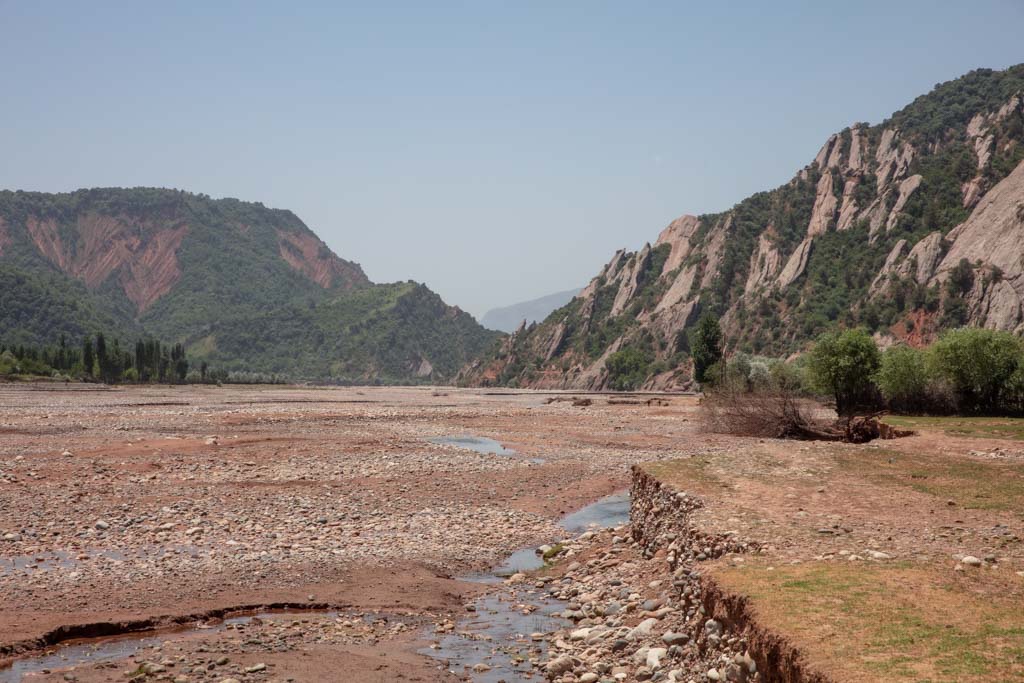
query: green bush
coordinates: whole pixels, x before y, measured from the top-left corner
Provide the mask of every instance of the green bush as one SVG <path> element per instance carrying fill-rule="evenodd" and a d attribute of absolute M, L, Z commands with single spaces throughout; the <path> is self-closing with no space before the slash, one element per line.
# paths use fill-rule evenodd
<path fill-rule="evenodd" d="M 837 412 L 841 415 L 847 415 L 858 409 L 877 405 L 877 390 L 872 378 L 880 366 L 880 355 L 876 344 L 867 331 L 860 328 L 841 332 L 831 332 L 821 335 L 808 356 L 807 363 L 808 378 L 814 390 L 834 397 Z"/>
<path fill-rule="evenodd" d="M 792 363 L 787 363 L 781 359 L 737 353 L 725 361 L 717 363 L 706 371 L 707 385 L 714 390 L 741 394 L 762 392 L 795 395 L 805 394 L 803 373 L 801 368 Z"/>
<path fill-rule="evenodd" d="M 635 347 L 626 347 L 610 355 L 606 361 L 606 367 L 608 371 L 608 387 L 614 390 L 633 390 L 640 386 L 648 375 L 648 368 L 652 363 L 653 359 L 650 353 Z"/>
<path fill-rule="evenodd" d="M 8 375 L 20 372 L 20 367 L 16 358 L 11 351 L 5 350 L 0 355 L 0 375 Z"/>
<path fill-rule="evenodd" d="M 895 346 L 886 350 L 881 356 L 880 367 L 876 376 L 878 386 L 889 407 L 900 412 L 917 412 L 927 407 L 928 403 L 927 398 L 930 381 L 930 376 L 927 370 L 925 352 L 906 346 Z"/>
<path fill-rule="evenodd" d="M 928 367 L 931 374 L 948 382 L 953 393 L 958 413 L 995 414 L 1011 410 L 1014 397 L 1011 390 L 1011 382 L 1015 377 L 1021 363 L 1022 347 L 1021 340 L 1009 332 L 975 328 L 963 328 L 945 332 L 928 351 Z"/>

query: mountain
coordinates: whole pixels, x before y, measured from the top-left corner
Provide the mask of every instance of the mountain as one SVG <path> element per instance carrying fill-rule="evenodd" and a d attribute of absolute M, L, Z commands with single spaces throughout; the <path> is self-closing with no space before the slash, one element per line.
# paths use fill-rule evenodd
<path fill-rule="evenodd" d="M 939 85 L 878 125 L 855 124 L 829 137 L 813 160 L 783 186 L 748 197 L 723 213 L 678 218 L 638 252 L 619 251 L 579 295 L 538 324 L 517 332 L 459 373 L 459 383 L 571 388 L 678 387 L 689 384 L 688 331 L 705 311 L 720 318 L 729 351 L 781 356 L 800 350 L 817 335 L 832 326 L 866 326 L 884 340 L 924 344 L 945 328 L 969 324 L 1022 332 L 1024 309 L 1024 64 L 1001 71 L 979 70 Z"/>
<path fill-rule="evenodd" d="M 489 310 L 481 319 L 481 323 L 484 327 L 509 333 L 516 331 L 524 321 L 528 324 L 543 320 L 553 311 L 563 306 L 579 293 L 580 289 L 573 289 L 548 295 L 535 299 Z"/>
<path fill-rule="evenodd" d="M 293 213 L 233 199 L 219 199 L 173 190 L 145 188 L 83 189 L 69 194 L 0 191 L 0 339 L 9 343 L 53 343 L 62 333 L 74 340 L 89 332 L 102 331 L 130 338 L 147 335 L 185 344 L 194 358 L 208 360 L 222 368 L 287 373 L 295 377 L 357 381 L 443 381 L 495 340 L 496 334 L 483 329 L 468 314 L 447 305 L 425 287 L 414 283 L 372 284 L 358 264 L 339 258 Z"/>

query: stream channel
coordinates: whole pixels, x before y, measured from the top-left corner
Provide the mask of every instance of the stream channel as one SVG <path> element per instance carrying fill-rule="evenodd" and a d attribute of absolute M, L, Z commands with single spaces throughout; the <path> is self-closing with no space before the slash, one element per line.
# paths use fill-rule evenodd
<path fill-rule="evenodd" d="M 457 622 L 454 633 L 441 636 L 435 647 L 421 649 L 421 653 L 445 662 L 448 669 L 458 674 L 468 674 L 475 683 L 513 683 L 539 680 L 526 659 L 546 650 L 545 639 L 531 639 L 531 634 L 547 634 L 570 623 L 556 616 L 566 605 L 531 584 L 501 585 L 509 575 L 541 568 L 545 562 L 533 546 L 515 551 L 490 571 L 463 575 L 460 580 L 496 585 L 495 589 L 477 599 L 471 612 Z M 233 624 L 245 624 L 253 619 L 298 618 L 311 613 L 323 617 L 333 613 L 320 611 L 257 614 L 231 617 L 215 625 L 172 630 L 130 634 L 56 646 L 45 655 L 18 660 L 0 670 L 0 683 L 20 683 L 27 675 L 128 658 L 143 650 L 171 640 L 214 633 Z M 569 537 L 592 529 L 615 527 L 627 523 L 629 516 L 629 495 L 624 492 L 608 496 L 562 518 L 558 523 Z M 433 438 L 432 443 L 455 446 L 502 457 L 516 457 L 517 453 L 490 439 L 468 436 Z M 490 670 L 473 671 L 477 664 L 485 664 Z M 531 463 L 542 464 L 542 459 L 532 458 Z M 432 632 L 424 635 L 425 640 L 433 636 Z"/>

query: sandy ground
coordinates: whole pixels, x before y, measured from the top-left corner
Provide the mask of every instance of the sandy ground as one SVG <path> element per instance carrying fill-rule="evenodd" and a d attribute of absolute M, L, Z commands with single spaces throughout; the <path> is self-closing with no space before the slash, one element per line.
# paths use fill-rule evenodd
<path fill-rule="evenodd" d="M 436 662 L 413 654 L 418 625 L 450 618 L 482 587 L 453 579 L 469 571 L 492 566 L 512 550 L 561 536 L 553 520 L 598 498 L 628 486 L 631 463 L 676 458 L 693 451 L 693 398 L 673 398 L 668 406 L 610 405 L 602 398 L 587 408 L 543 401 L 550 394 L 419 388 L 209 387 L 109 388 L 89 386 L 1 385 L 0 396 L 0 659 L 23 655 L 70 638 L 182 623 L 215 624 L 229 610 L 316 607 L 342 610 L 325 642 L 319 623 L 295 628 L 302 634 L 283 646 L 235 644 L 235 629 L 176 640 L 168 674 L 220 680 L 226 671 L 235 678 L 317 680 L 316 670 L 364 666 L 390 681 L 399 673 L 411 680 L 444 680 Z M 362 651 L 367 637 L 350 638 L 335 627 L 346 619 L 382 614 L 411 621 L 406 630 L 375 634 L 372 652 Z M 492 438 L 517 452 L 508 457 L 430 442 L 432 438 L 466 435 Z M 80 666 L 72 675 L 80 680 L 125 679 L 124 667 Z M 196 647 L 231 654 L 232 670 L 196 661 Z M 268 663 L 267 670 L 245 673 L 245 666 Z M 353 680 L 376 680 L 368 672 Z"/>

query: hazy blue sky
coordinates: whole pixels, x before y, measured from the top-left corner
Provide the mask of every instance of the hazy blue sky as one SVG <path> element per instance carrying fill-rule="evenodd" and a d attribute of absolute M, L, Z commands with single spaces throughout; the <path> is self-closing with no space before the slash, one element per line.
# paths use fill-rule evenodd
<path fill-rule="evenodd" d="M 57 191 L 100 186 L 166 186 L 256 201 L 294 211 L 341 256 L 360 262 L 374 281 L 416 278 L 472 313 L 585 284 L 618 247 L 638 248 L 678 214 L 723 210 L 750 193 L 783 183 L 811 159 L 829 134 L 855 121 L 877 122 L 935 84 L 977 67 L 1002 68 L 1024 60 L 1024 4 L 1021 0 L 901 2 L 597 3 L 505 2 L 388 4 L 176 2 L 0 2 L 0 63 L 4 64 L 0 105 L 0 188 Z"/>

